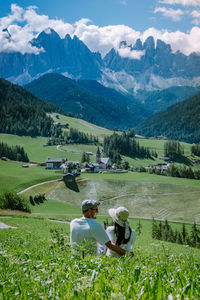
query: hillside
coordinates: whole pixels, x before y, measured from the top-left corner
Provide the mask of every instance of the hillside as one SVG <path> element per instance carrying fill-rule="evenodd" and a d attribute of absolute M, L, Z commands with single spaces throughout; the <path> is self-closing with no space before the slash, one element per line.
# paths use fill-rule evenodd
<path fill-rule="evenodd" d="M 38 98 L 31 93 L 27 91 L 23 88 L 13 84 L 3 79 L 0 79 L 0 104 L 1 108 L 0 113 L 0 117 L 1 121 L 0 126 L 0 132 L 20 135 L 41 136 L 49 136 L 53 122 L 51 118 L 46 115 L 46 112 L 62 112 L 59 108 L 52 104 L 44 101 Z"/>
<path fill-rule="evenodd" d="M 141 124 L 136 129 L 137 133 L 144 135 L 148 137 L 153 136 L 163 135 L 168 137 L 172 139 L 183 141 L 191 143 L 200 143 L 200 129 L 198 125 L 200 122 L 200 92 L 198 94 L 182 102 L 169 107 L 166 111 L 158 113 L 148 119 Z"/>
<path fill-rule="evenodd" d="M 200 87 L 182 86 L 174 86 L 169 88 L 161 90 L 151 91 L 139 90 L 135 96 L 138 102 L 142 104 L 152 115 L 160 111 L 164 111 L 165 110 L 169 107 L 177 103 L 185 100 L 193 96 L 200 91 Z"/>
<path fill-rule="evenodd" d="M 39 97 L 54 103 L 67 113 L 71 113 L 77 117 L 93 123 L 110 129 L 114 127 L 121 129 L 127 129 L 135 126 L 149 116 L 145 109 L 143 109 L 141 105 L 133 105 L 131 101 L 122 95 L 113 90 L 104 87 L 96 82 L 84 82 L 72 80 L 62 75 L 53 73 L 51 74 L 47 74 L 32 82 L 24 87 Z"/>

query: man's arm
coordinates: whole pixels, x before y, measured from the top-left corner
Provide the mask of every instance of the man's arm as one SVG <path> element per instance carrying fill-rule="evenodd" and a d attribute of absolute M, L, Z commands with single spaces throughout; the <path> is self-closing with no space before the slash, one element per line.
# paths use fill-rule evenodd
<path fill-rule="evenodd" d="M 110 241 L 104 244 L 111 250 L 119 254 L 120 255 L 125 255 L 126 251 L 118 246 L 114 244 Z"/>

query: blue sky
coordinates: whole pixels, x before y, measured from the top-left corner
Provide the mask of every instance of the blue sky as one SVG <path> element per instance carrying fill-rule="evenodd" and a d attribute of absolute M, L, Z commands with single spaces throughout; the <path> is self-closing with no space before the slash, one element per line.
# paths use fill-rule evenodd
<path fill-rule="evenodd" d="M 99 51 L 104 55 L 112 47 L 117 48 L 121 40 L 126 40 L 133 45 L 138 37 L 143 41 L 150 35 L 154 36 L 155 40 L 159 38 L 171 44 L 173 51 L 181 50 L 183 53 L 188 54 L 194 51 L 200 51 L 200 0 L 56 0 L 19 0 L 14 2 L 10 0 L 3 0 L 0 4 L 0 51 L 14 51 L 18 50 L 22 52 L 36 52 L 39 50 L 31 48 L 28 41 L 35 36 L 46 27 L 51 27 L 55 29 L 63 39 L 67 32 L 72 36 L 76 34 L 79 38 L 85 42 L 92 51 Z M 7 27 L 12 36 L 12 40 L 8 40 L 5 31 L 1 31 Z"/>
<path fill-rule="evenodd" d="M 171 0 L 166 1 L 150 0 L 59 0 L 55 1 L 43 0 L 20 0 L 16 1 L 8 0 L 3 0 L 0 4 L 0 17 L 4 17 L 10 13 L 10 7 L 12 3 L 14 3 L 24 8 L 31 5 L 38 7 L 38 13 L 47 15 L 51 18 L 61 18 L 66 22 L 73 23 L 82 18 L 90 19 L 93 23 L 99 26 L 114 25 L 123 24 L 131 27 L 137 30 L 143 31 L 150 27 L 154 27 L 160 30 L 165 29 L 172 31 L 180 30 L 186 32 L 194 26 L 193 22 L 194 18 L 190 15 L 189 11 L 199 10 L 200 14 L 200 0 Z M 188 5 L 183 5 L 184 3 L 188 3 Z M 158 12 L 154 12 L 157 8 Z"/>

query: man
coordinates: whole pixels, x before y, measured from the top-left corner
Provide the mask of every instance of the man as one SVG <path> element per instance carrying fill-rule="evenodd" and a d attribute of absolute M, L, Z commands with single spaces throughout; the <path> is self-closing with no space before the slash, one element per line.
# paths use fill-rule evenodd
<path fill-rule="evenodd" d="M 104 245 L 111 250 L 114 251 L 120 255 L 124 255 L 126 252 L 125 250 L 116 245 L 111 242 L 105 230 L 101 224 L 95 221 L 96 217 L 98 213 L 98 207 L 100 204 L 100 202 L 93 200 L 84 200 L 82 203 L 82 208 L 83 216 L 79 219 L 74 219 L 70 224 L 70 242 L 73 250 L 79 250 L 83 244 L 87 244 L 86 249 L 87 247 L 91 248 L 86 253 L 98 254 L 98 248 L 99 244 Z"/>

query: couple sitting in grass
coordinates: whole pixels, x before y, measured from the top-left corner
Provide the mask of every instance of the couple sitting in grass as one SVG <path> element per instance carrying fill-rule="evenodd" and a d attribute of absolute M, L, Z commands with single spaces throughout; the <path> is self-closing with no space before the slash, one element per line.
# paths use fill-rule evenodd
<path fill-rule="evenodd" d="M 101 224 L 95 221 L 98 213 L 99 202 L 94 200 L 84 200 L 82 203 L 82 207 L 83 217 L 78 219 L 74 219 L 70 224 L 70 241 L 73 251 L 81 250 L 83 254 L 104 254 L 106 251 L 106 255 L 112 257 L 118 257 L 122 256 L 126 254 L 134 255 L 132 250 L 134 246 L 135 242 L 135 231 L 130 228 L 128 218 L 129 214 L 128 210 L 124 207 L 112 208 L 108 211 L 114 223 L 114 226 L 110 226 L 105 230 Z"/>

